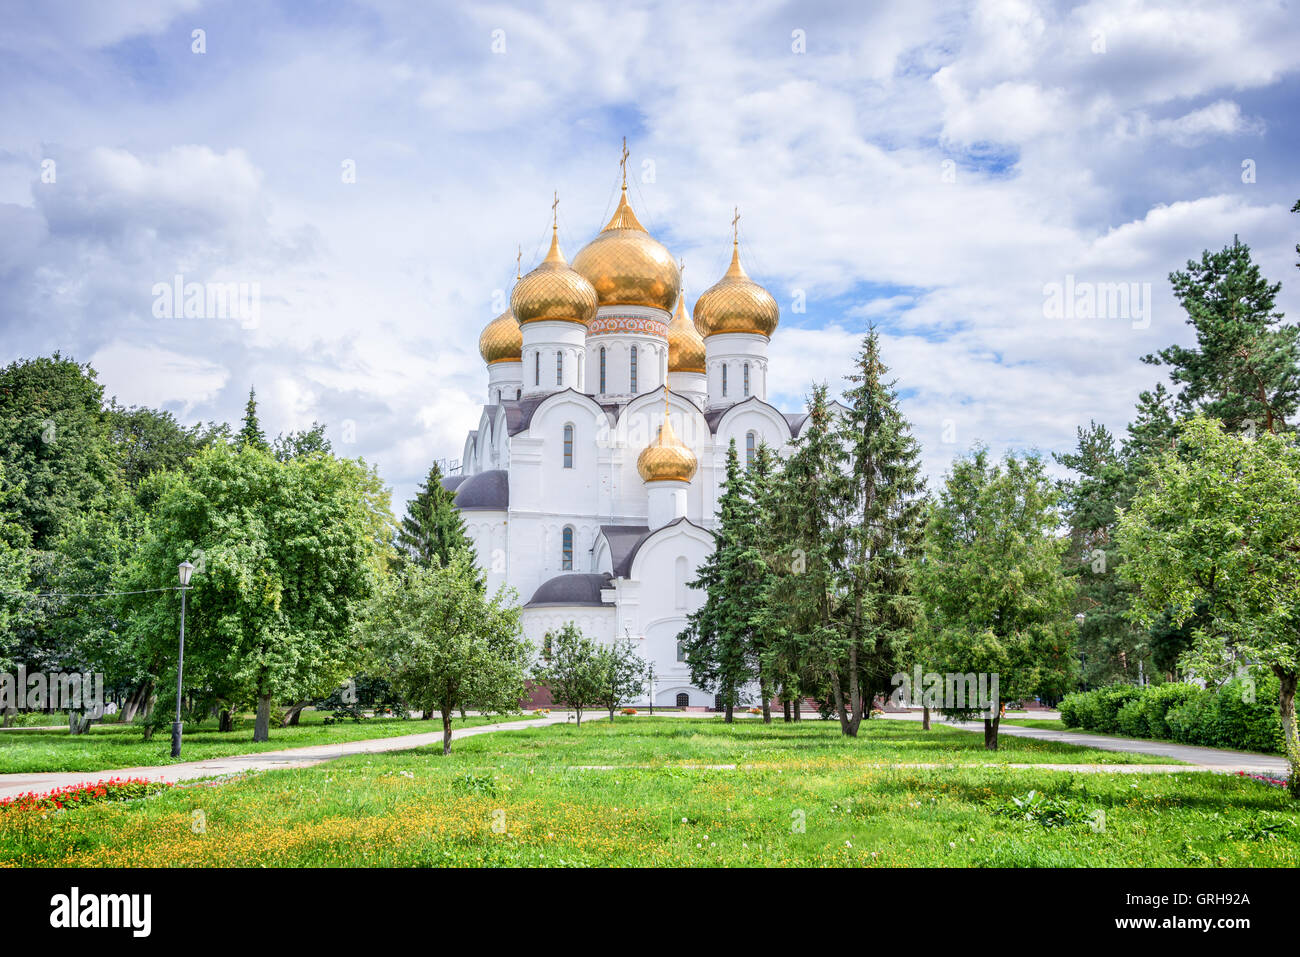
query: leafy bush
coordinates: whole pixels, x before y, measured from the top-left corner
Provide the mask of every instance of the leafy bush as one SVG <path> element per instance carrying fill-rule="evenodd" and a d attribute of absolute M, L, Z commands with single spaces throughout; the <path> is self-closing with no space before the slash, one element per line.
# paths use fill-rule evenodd
<path fill-rule="evenodd" d="M 1250 677 L 1238 677 L 1214 691 L 1182 682 L 1148 686 L 1117 685 L 1069 695 L 1060 703 L 1061 718 L 1065 726 L 1100 733 L 1115 733 L 1133 737 L 1163 739 L 1193 745 L 1262 752 L 1282 753 L 1282 733 L 1277 703 L 1278 685 L 1276 677 L 1269 675 L 1258 681 Z"/>
<path fill-rule="evenodd" d="M 1070 826 L 1092 826 L 1100 818 L 1077 802 L 1062 798 L 1050 798 L 1032 789 L 1025 797 L 1014 797 L 1009 801 L 993 807 L 995 814 L 1038 824 L 1047 829 Z"/>

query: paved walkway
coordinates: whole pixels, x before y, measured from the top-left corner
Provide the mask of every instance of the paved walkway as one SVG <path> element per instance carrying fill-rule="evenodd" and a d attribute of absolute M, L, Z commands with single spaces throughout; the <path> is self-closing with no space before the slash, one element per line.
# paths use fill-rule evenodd
<path fill-rule="evenodd" d="M 1194 766 L 1183 770 L 1199 769 L 1234 773 L 1238 771 L 1259 774 L 1288 774 L 1289 764 L 1284 757 L 1193 746 L 1162 741 L 1122 738 L 1079 732 L 1032 728 L 1000 723 L 999 734 L 1053 741 L 1110 751 L 1130 752 L 1162 757 Z M 983 722 L 939 722 L 936 716 L 935 723 L 983 734 Z M 920 721 L 922 717 L 919 712 L 885 714 L 887 719 Z M 1164 766 L 1143 765 L 1133 766 L 1134 770 L 1150 770 Z M 1106 766 L 1106 770 L 1117 770 L 1112 766 Z"/>
<path fill-rule="evenodd" d="M 310 766 L 350 755 L 407 750 L 442 744 L 442 731 L 295 748 L 158 766 L 83 772 L 52 772 L 0 774 L 0 800 L 30 792 L 44 793 L 56 789 L 119 777 L 163 781 L 171 783 L 251 771 Z M 452 730 L 453 741 L 483 733 L 564 723 L 569 716 L 566 712 L 554 712 L 547 717 L 502 722 Z"/>

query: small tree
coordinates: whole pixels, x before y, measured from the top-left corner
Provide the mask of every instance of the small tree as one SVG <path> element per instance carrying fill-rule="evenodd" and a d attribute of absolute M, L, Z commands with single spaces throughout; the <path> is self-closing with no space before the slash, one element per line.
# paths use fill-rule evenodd
<path fill-rule="evenodd" d="M 1210 620 L 1193 632 L 1198 655 L 1203 659 L 1217 657 L 1216 645 L 1224 645 L 1252 663 L 1271 669 L 1280 680 L 1279 705 L 1289 766 L 1291 795 L 1300 799 L 1300 743 L 1295 714 L 1295 695 L 1300 675 L 1300 513 L 1300 448 L 1284 437 L 1266 433 L 1253 440 L 1228 434 L 1218 422 L 1198 417 L 1184 426 L 1177 451 L 1164 454 L 1119 525 L 1120 545 L 1127 559 L 1121 572 L 1138 586 L 1134 615 L 1148 625 L 1168 611 L 1177 626 L 1205 611 Z"/>
<path fill-rule="evenodd" d="M 428 565 L 436 558 L 444 564 L 448 563 L 453 552 L 467 550 L 472 548 L 460 514 L 454 503 L 454 493 L 443 486 L 440 466 L 435 461 L 414 499 L 408 503 L 406 515 L 402 519 L 397 532 L 397 543 L 401 551 L 416 563 Z"/>
<path fill-rule="evenodd" d="M 1003 700 L 1062 689 L 1072 661 L 1070 605 L 1074 591 L 1060 564 L 1069 540 L 1055 536 L 1060 519 L 1053 505 L 1055 493 L 1039 458 L 1008 456 L 1001 465 L 991 464 L 984 448 L 955 462 L 928 519 L 923 559 L 917 570 L 918 591 L 925 609 L 926 644 L 942 671 L 963 674 L 997 676 L 1000 696 Z M 997 750 L 998 710 L 984 711 L 985 747 Z M 978 709 L 946 701 L 944 712 L 964 716 Z"/>
<path fill-rule="evenodd" d="M 468 555 L 459 554 L 447 567 L 410 565 L 387 580 L 372 606 L 364 628 L 372 671 L 386 675 L 404 702 L 442 715 L 444 755 L 450 752 L 453 714 L 468 708 L 500 713 L 515 711 L 525 694 L 526 668 L 533 649 L 519 634 L 519 611 L 508 592 L 485 597 L 477 585 L 477 573 Z"/>
<path fill-rule="evenodd" d="M 597 687 L 593 701 L 606 709 L 612 723 L 619 704 L 644 694 L 649 667 L 637 652 L 635 645 L 629 637 L 624 636 L 611 643 L 598 646 L 595 657 L 594 666 Z"/>
<path fill-rule="evenodd" d="M 260 425 L 257 409 L 257 403 L 254 389 L 250 387 L 250 391 L 241 428 L 236 437 L 236 444 L 241 447 L 250 446 L 264 450 L 269 450 L 265 434 Z"/>
<path fill-rule="evenodd" d="M 564 703 L 575 712 L 577 723 L 580 727 L 583 710 L 598 700 L 600 677 L 597 665 L 597 648 L 595 643 L 584 635 L 575 624 L 569 622 L 557 631 L 549 631 L 544 640 L 549 654 L 535 673 L 536 682 L 549 686 L 554 701 Z"/>

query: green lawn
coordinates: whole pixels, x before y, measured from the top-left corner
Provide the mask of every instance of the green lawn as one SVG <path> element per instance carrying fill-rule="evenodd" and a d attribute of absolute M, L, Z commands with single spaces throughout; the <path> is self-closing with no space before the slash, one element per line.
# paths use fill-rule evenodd
<path fill-rule="evenodd" d="M 1013 725 L 1022 727 L 1064 731 L 1080 729 L 1069 729 L 1060 719 L 1032 719 L 1004 718 L 999 723 L 1003 725 Z"/>
<path fill-rule="evenodd" d="M 65 727 L 60 729 L 38 728 L 0 731 L 0 773 L 55 771 L 90 771 L 149 766 L 300 747 L 441 731 L 441 720 L 424 721 L 393 718 L 368 718 L 356 724 L 350 720 L 326 726 L 324 713 L 304 711 L 299 727 L 272 727 L 269 742 L 253 743 L 253 716 L 240 716 L 233 732 L 217 732 L 215 718 L 197 726 L 186 724 L 181 759 L 170 757 L 170 729 L 164 729 L 146 743 L 139 728 L 131 725 L 94 725 L 88 734 L 72 736 Z M 454 727 L 465 727 L 498 721 L 531 719 L 532 715 L 454 718 Z"/>
<path fill-rule="evenodd" d="M 465 739 L 445 758 L 435 749 L 358 756 L 310 768 L 269 772 L 222 784 L 179 788 L 146 800 L 50 814 L 0 814 L 0 864 L 97 866 L 306 865 L 565 865 L 1114 866 L 1300 866 L 1300 818 L 1286 793 L 1242 778 L 1204 773 L 1081 773 L 988 766 L 979 736 L 944 728 L 925 732 L 915 723 L 870 721 L 858 740 L 841 740 L 836 725 L 812 720 L 794 725 L 637 718 L 522 729 Z M 1052 828 L 996 812 L 1031 789 L 1061 800 L 1070 822 Z M 1017 745 L 994 759 L 1083 760 L 1100 754 Z M 921 758 L 957 765 L 933 769 L 889 767 Z M 689 766 L 735 763 L 733 770 Z"/>

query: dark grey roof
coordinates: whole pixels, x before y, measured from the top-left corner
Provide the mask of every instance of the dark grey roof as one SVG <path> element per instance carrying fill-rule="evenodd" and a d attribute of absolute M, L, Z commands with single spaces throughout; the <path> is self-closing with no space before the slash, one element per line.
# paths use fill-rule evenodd
<path fill-rule="evenodd" d="M 609 544 L 614 578 L 629 578 L 633 562 L 641 546 L 654 534 L 684 522 L 699 528 L 704 528 L 682 517 L 652 531 L 646 526 L 633 526 L 601 525 L 601 533 Z"/>
<path fill-rule="evenodd" d="M 790 428 L 792 439 L 797 436 L 808 416 L 808 413 L 782 413 Z"/>
<path fill-rule="evenodd" d="M 638 547 L 650 533 L 649 526 L 635 526 L 601 525 L 601 532 L 610 546 L 613 574 L 620 579 L 628 577 L 632 561 Z"/>
<path fill-rule="evenodd" d="M 592 395 L 568 388 L 543 395 L 512 401 L 503 401 L 502 405 L 506 408 L 508 432 L 511 437 L 527 429 L 535 412 L 542 402 L 554 395 L 565 392 L 569 392 L 595 402 Z M 617 424 L 617 405 L 599 405 L 605 413 L 611 425 Z"/>
<path fill-rule="evenodd" d="M 724 407 L 711 409 L 704 413 L 706 421 L 712 434 L 716 435 L 719 421 L 722 417 L 735 406 L 753 401 L 766 406 L 782 417 L 790 431 L 790 438 L 796 437 L 799 429 L 807 417 L 807 413 L 782 413 L 773 406 L 755 396 L 751 396 L 733 403 Z"/>
<path fill-rule="evenodd" d="M 534 594 L 532 598 L 524 607 L 528 608 L 550 606 L 601 606 L 606 604 L 601 598 L 601 590 L 610 586 L 611 577 L 608 573 L 590 574 L 566 573 L 550 579 L 541 585 Z"/>
<path fill-rule="evenodd" d="M 461 511 L 474 510 L 507 510 L 509 502 L 509 486 L 508 473 L 504 470 L 489 470 L 471 476 L 460 485 L 456 493 L 455 504 Z"/>
<path fill-rule="evenodd" d="M 450 475 L 445 477 L 441 480 L 441 484 L 444 489 L 455 492 L 460 485 L 469 477 L 463 474 L 461 475 Z"/>

